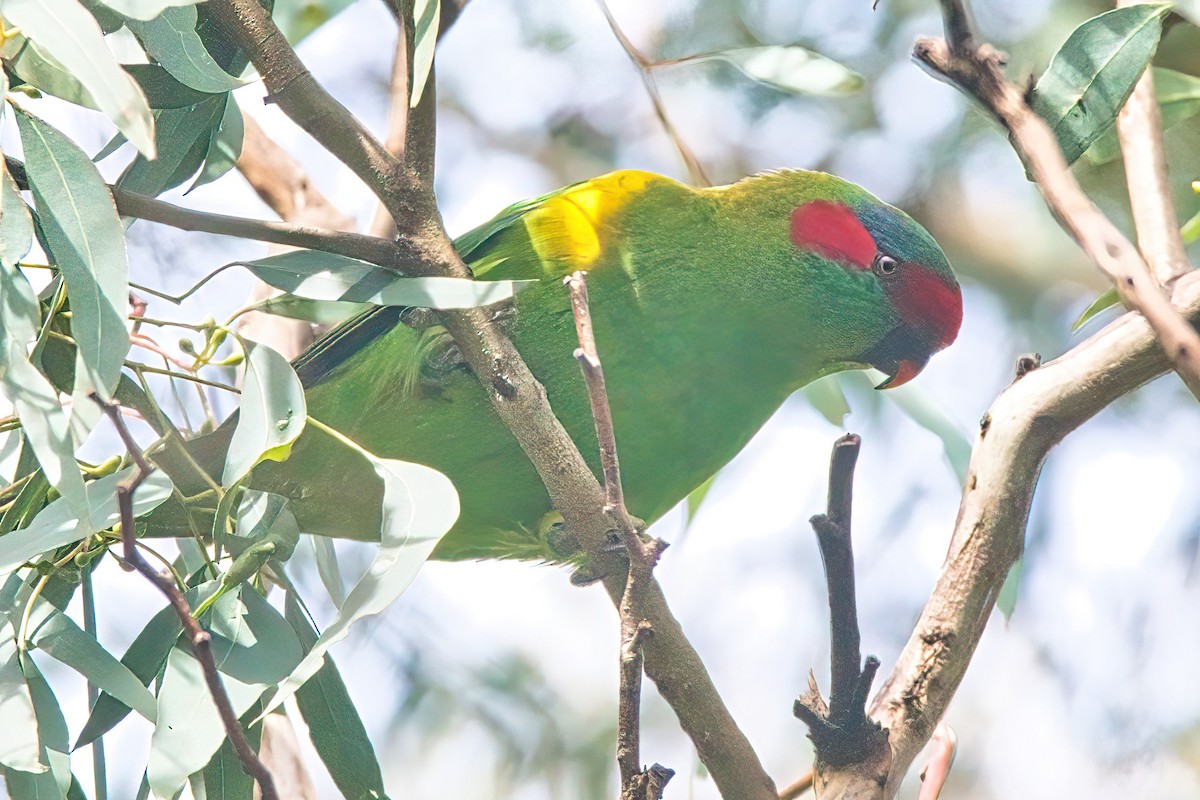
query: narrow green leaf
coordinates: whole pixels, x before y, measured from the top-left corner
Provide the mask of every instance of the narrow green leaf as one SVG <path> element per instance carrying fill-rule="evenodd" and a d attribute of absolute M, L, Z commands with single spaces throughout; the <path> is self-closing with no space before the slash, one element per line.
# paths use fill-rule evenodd
<path fill-rule="evenodd" d="M 196 795 L 196 775 L 191 776 L 194 800 L 254 800 L 255 781 L 245 773 L 230 740 L 226 738 L 199 776 L 203 785 L 203 795 Z M 255 724 L 246 731 L 247 738 L 252 748 L 257 752 L 261 745 L 263 726 Z M 248 719 L 256 718 L 261 711 L 261 701 L 252 705 L 251 709 L 242 717 L 243 727 Z"/>
<path fill-rule="evenodd" d="M 415 0 L 413 8 L 414 22 L 413 75 L 410 108 L 415 108 L 420 102 L 426 84 L 432 72 L 437 38 L 440 22 L 440 0 Z"/>
<path fill-rule="evenodd" d="M 0 627 L 0 764 L 9 769 L 27 773 L 41 773 L 47 769 L 41 761 L 37 724 L 33 703 L 18 654 L 13 624 L 7 623 Z"/>
<path fill-rule="evenodd" d="M 142 43 L 147 53 L 181 83 L 198 91 L 212 94 L 225 93 L 245 83 L 225 72 L 214 59 L 197 33 L 197 8 L 193 5 L 185 5 L 167 9 L 157 16 L 146 21 L 128 20 L 128 26 Z"/>
<path fill-rule="evenodd" d="M 509 299 L 516 291 L 532 281 L 478 281 L 466 279 L 437 277 L 419 278 L 398 276 L 393 272 L 356 259 L 312 250 L 297 250 L 248 262 L 236 262 L 273 287 L 312 300 L 339 301 L 447 309 L 483 306 Z"/>
<path fill-rule="evenodd" d="M 159 109 L 166 108 L 180 108 L 197 104 L 209 98 L 210 94 L 197 91 L 184 85 L 158 64 L 127 64 L 123 67 L 137 82 L 143 91 L 151 108 Z"/>
<path fill-rule="evenodd" d="M 37 45 L 18 32 L 5 41 L 0 51 L 7 69 L 23 82 L 41 92 L 87 108 L 100 110 L 92 96 L 80 81 L 64 67 L 46 53 Z"/>
<path fill-rule="evenodd" d="M 1200 113 L 1200 78 L 1160 67 L 1152 67 L 1157 100 L 1160 105 L 1163 129 L 1167 130 L 1187 119 Z M 1120 157 L 1120 142 L 1114 125 L 1099 136 L 1087 151 L 1087 161 L 1096 164 L 1105 164 Z"/>
<path fill-rule="evenodd" d="M 108 187 L 87 155 L 55 128 L 19 109 L 16 116 L 26 157 L 26 168 L 39 217 L 49 248 L 66 281 L 72 313 L 72 333 L 78 345 L 74 396 L 76 407 L 96 408 L 86 396 L 93 390 L 107 399 L 118 382 L 130 342 L 125 318 L 128 299 L 128 269 L 124 233 Z"/>
<path fill-rule="evenodd" d="M 1106 130 L 1111 127 L 1155 51 L 1161 34 L 1163 18 L 1172 8 L 1166 4 L 1148 4 L 1124 7 L 1104 13 L 1080 25 L 1068 38 L 1034 88 L 1032 107 L 1051 126 L 1068 163 L 1073 163 Z"/>
<path fill-rule="evenodd" d="M 346 636 L 354 623 L 365 617 L 380 613 L 395 601 L 411 583 L 437 543 L 456 521 L 459 511 L 458 495 L 449 479 L 441 473 L 426 466 L 377 457 L 359 448 L 359 452 L 370 462 L 383 484 L 382 527 L 379 546 L 371 565 L 354 586 L 334 618 L 302 661 L 271 699 L 268 710 L 276 708 L 319 670 L 326 650 Z"/>
<path fill-rule="evenodd" d="M 241 155 L 244 137 L 244 122 L 238 105 L 232 94 L 226 94 L 223 114 L 219 124 L 211 133 L 203 167 L 188 191 L 214 181 L 231 170 L 236 164 Z"/>
<path fill-rule="evenodd" d="M 686 509 L 685 524 L 690 524 L 701 507 L 714 484 L 717 478 L 717 473 L 707 479 L 689 493 L 686 499 Z"/>
<path fill-rule="evenodd" d="M 290 44 L 295 45 L 350 5 L 354 0 L 276 0 L 273 9 L 273 19 L 285 35 Z"/>
<path fill-rule="evenodd" d="M 73 542 L 112 525 L 119 520 L 116 493 L 117 483 L 132 476 L 133 467 L 93 481 L 87 485 L 89 505 L 92 513 L 92 526 L 80 528 L 80 517 L 73 512 L 65 498 L 58 498 L 43 508 L 28 527 L 19 529 L 0 537 L 0 575 L 6 574 L 43 553 Z M 172 484 L 161 470 L 150 474 L 135 493 L 133 505 L 135 516 L 145 514 L 160 504 L 171 494 Z"/>
<path fill-rule="evenodd" d="M 996 606 L 1006 620 L 1010 620 L 1018 599 L 1020 580 L 1023 570 L 1023 559 L 1018 559 L 1011 567 L 997 596 Z"/>
<path fill-rule="evenodd" d="M 260 697 L 266 688 L 286 676 L 301 659 L 301 647 L 291 626 L 255 591 L 244 589 L 227 593 L 214 604 L 210 615 L 213 654 L 234 711 L 240 718 Z M 157 796 L 170 797 L 186 783 L 188 776 L 204 768 L 225 738 L 225 730 L 207 689 L 198 662 L 184 650 L 175 647 L 170 653 L 159 694 L 158 721 L 151 739 L 151 750 L 147 768 L 150 786 Z"/>
<path fill-rule="evenodd" d="M 290 294 L 283 294 L 264 299 L 254 306 L 254 310 L 322 325 L 335 325 L 368 309 L 370 304 L 340 301 L 314 300 Z"/>
<path fill-rule="evenodd" d="M 292 444 L 304 428 L 307 413 L 302 386 L 289 361 L 266 345 L 254 345 L 248 352 L 239 419 L 231 440 L 222 476 L 222 484 L 232 486 L 242 479 L 254 466 L 264 460 L 282 461 L 288 456 Z"/>
<path fill-rule="evenodd" d="M 1072 332 L 1074 332 L 1081 328 L 1084 324 L 1101 312 L 1111 307 L 1120 303 L 1120 298 L 1115 288 L 1110 288 L 1099 295 L 1080 316 L 1076 319 L 1071 328 Z"/>
<path fill-rule="evenodd" d="M 68 732 L 65 720 L 55 695 L 31 658 L 25 657 L 21 662 L 36 717 L 36 730 L 40 743 L 39 747 L 41 762 L 49 767 L 48 771 L 29 772 L 5 770 L 6 787 L 13 800 L 46 800 L 50 798 L 66 798 L 72 779 L 68 749 Z"/>
<path fill-rule="evenodd" d="M 213 136 L 220 125 L 226 102 L 226 95 L 214 95 L 198 104 L 184 108 L 155 111 L 157 158 L 149 160 L 138 154 L 117 181 L 117 186 L 124 190 L 152 197 L 181 184 L 197 172 L 203 165 Z"/>
<path fill-rule="evenodd" d="M 793 45 L 769 45 L 734 49 L 697 55 L 674 63 L 683 63 L 712 59 L 724 60 L 753 80 L 783 92 L 833 97 L 843 96 L 860 91 L 866 83 L 862 76 L 839 63 L 804 47 Z"/>
<path fill-rule="evenodd" d="M 99 107 L 142 153 L 150 157 L 154 156 L 153 122 L 147 101 L 138 85 L 119 65 L 106 46 L 101 29 L 90 13 L 76 0 L 4 0 L 4 17 L 81 82 Z"/>
<path fill-rule="evenodd" d="M 850 413 L 850 407 L 837 375 L 830 375 L 813 382 L 804 387 L 803 392 L 810 404 L 832 425 L 839 427 L 844 426 L 844 417 Z"/>
<path fill-rule="evenodd" d="M 156 710 L 154 697 L 131 671 L 119 662 L 90 635 L 84 631 L 68 616 L 49 603 L 42 601 L 35 606 L 29 625 L 33 632 L 30 638 L 32 644 L 57 660 L 75 669 L 93 684 L 135 710 L 152 723 L 155 718 Z"/>
<path fill-rule="evenodd" d="M 889 390 L 884 395 L 890 400 L 915 422 L 937 436 L 942 442 L 946 458 L 956 474 L 961 484 L 965 485 L 972 447 L 971 442 L 957 425 L 934 399 L 917 387 L 909 385 Z"/>
<path fill-rule="evenodd" d="M 1200 239 L 1200 213 L 1198 213 L 1185 223 L 1181 230 L 1182 237 L 1185 243 L 1190 245 Z"/>
<path fill-rule="evenodd" d="M 155 18 L 168 9 L 180 6 L 192 6 L 199 0 L 98 0 L 102 4 L 118 14 L 136 20 L 146 21 Z"/>
<path fill-rule="evenodd" d="M 296 701 L 314 747 L 343 797 L 350 798 L 386 798 L 381 769 L 367 731 L 332 658 L 326 654 L 323 664 L 316 674 L 296 691 Z M 317 642 L 318 636 L 293 593 L 288 592 L 285 603 L 285 618 L 292 626 L 306 651 Z"/>
<path fill-rule="evenodd" d="M 346 592 L 337 553 L 333 541 L 330 537 L 309 534 L 308 538 L 313 548 L 319 577 L 335 607 L 340 609 L 345 602 Z"/>
<path fill-rule="evenodd" d="M 147 686 L 161 671 L 183 628 L 175 609 L 169 605 L 157 611 L 131 644 L 120 661 L 138 680 L 142 686 Z M 131 708 L 106 692 L 100 695 L 75 744 L 75 749 L 85 746 L 109 731 L 130 712 Z M 210 581 L 190 590 L 187 594 L 189 606 L 194 608 L 214 592 L 219 584 L 215 581 Z"/>
<path fill-rule="evenodd" d="M 5 322 L 0 327 L 0 391 L 11 403 L 22 423 L 22 430 L 47 478 L 82 519 L 87 517 L 87 498 L 82 477 L 75 460 L 68 419 L 50 382 L 28 359 L 29 348 L 38 338 L 40 326 L 40 308 L 35 294 L 16 264 L 29 250 L 33 229 L 29 213 L 11 176 L 0 164 L 0 318 Z"/>

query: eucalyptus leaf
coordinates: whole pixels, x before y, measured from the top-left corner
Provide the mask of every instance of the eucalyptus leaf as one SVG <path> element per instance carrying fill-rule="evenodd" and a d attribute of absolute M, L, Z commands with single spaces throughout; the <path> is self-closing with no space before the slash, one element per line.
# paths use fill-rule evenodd
<path fill-rule="evenodd" d="M 910 385 L 890 389 L 885 395 L 915 422 L 937 436 L 942 442 L 945 455 L 961 484 L 965 485 L 972 448 L 971 442 L 958 426 L 932 397 L 917 387 Z"/>
<path fill-rule="evenodd" d="M 296 701 L 314 747 L 342 796 L 350 798 L 386 798 L 381 769 L 374 748 L 359 714 L 333 659 L 327 655 L 320 670 L 296 691 Z M 291 624 L 304 648 L 309 649 L 319 640 L 294 593 L 288 592 L 285 602 L 285 619 Z"/>
<path fill-rule="evenodd" d="M 116 489 L 120 482 L 131 477 L 135 469 L 130 468 L 93 481 L 87 485 L 88 502 L 92 513 L 92 525 L 80 528 L 81 519 L 71 509 L 65 498 L 58 498 L 44 507 L 27 527 L 16 530 L 0 537 L 0 575 L 4 575 L 48 551 L 76 541 L 85 536 L 112 525 L 119 520 Z M 160 504 L 172 493 L 171 482 L 162 471 L 154 471 L 144 480 L 134 494 L 133 507 L 135 517 L 147 513 Z"/>
<path fill-rule="evenodd" d="M 156 712 L 154 697 L 131 671 L 104 649 L 94 637 L 84 631 L 68 616 L 49 603 L 42 601 L 35 605 L 29 624 L 32 632 L 30 638 L 31 643 L 55 659 L 71 667 L 88 679 L 91 684 L 108 693 L 153 723 Z"/>
<path fill-rule="evenodd" d="M 1200 26 L 1200 0 L 1174 0 L 1175 11 L 1196 26 Z"/>
<path fill-rule="evenodd" d="M 139 86 L 121 67 L 107 48 L 100 27 L 90 13 L 76 0 L 4 0 L 4 17 L 62 66 L 84 86 L 97 105 L 145 156 L 154 157 L 153 121 L 148 103 Z"/>
<path fill-rule="evenodd" d="M 143 21 L 151 20 L 161 14 L 168 9 L 180 6 L 193 6 L 199 0 L 99 0 L 99 2 L 121 16 Z"/>
<path fill-rule="evenodd" d="M 239 717 L 252 707 L 267 688 L 288 675 L 302 657 L 300 643 L 291 627 L 266 600 L 251 589 L 226 593 L 214 604 L 211 613 L 212 652 L 234 711 Z M 150 786 L 158 797 L 171 797 L 186 783 L 188 776 L 205 767 L 226 737 L 220 717 L 208 691 L 198 661 L 184 650 L 175 647 L 170 653 L 159 694 L 158 721 L 151 739 L 151 750 L 147 768 Z"/>
<path fill-rule="evenodd" d="M 783 92 L 832 97 L 848 95 L 860 91 L 866 83 L 862 76 L 839 63 L 804 47 L 793 45 L 764 45 L 702 54 L 683 60 L 684 62 L 713 59 L 726 61 L 753 80 Z"/>
<path fill-rule="evenodd" d="M 76 410 L 95 407 L 87 397 L 93 390 L 107 399 L 118 382 L 129 345 L 126 312 L 128 301 L 128 267 L 123 230 L 107 185 L 87 155 L 67 137 L 48 124 L 18 109 L 16 116 L 26 159 L 25 166 L 43 231 L 52 256 L 65 279 L 72 312 L 71 330 L 78 346 L 74 395 Z"/>
<path fill-rule="evenodd" d="M 8 69 L 25 83 L 41 92 L 90 109 L 100 110 L 96 102 L 80 80 L 33 42 L 20 33 L 16 33 L 4 42 L 0 52 Z"/>
<path fill-rule="evenodd" d="M 290 363 L 281 355 L 266 345 L 256 344 L 248 350 L 245 381 L 242 393 L 239 419 L 230 443 L 221 482 L 228 487 L 236 484 L 256 465 L 264 460 L 283 461 L 290 452 L 291 446 L 304 428 L 307 413 L 302 385 Z"/>
<path fill-rule="evenodd" d="M 383 484 L 382 528 L 379 545 L 372 563 L 352 588 L 336 615 L 304 658 L 271 699 L 268 711 L 277 707 L 320 669 L 325 652 L 348 634 L 350 628 L 360 619 L 380 613 L 394 602 L 410 584 L 438 542 L 454 523 L 459 513 L 458 495 L 449 479 L 441 473 L 426 466 L 377 457 L 360 449 L 360 453 L 369 461 Z"/>
<path fill-rule="evenodd" d="M 1120 298 L 1115 288 L 1109 288 L 1095 299 L 1074 322 L 1071 328 L 1072 332 L 1079 330 L 1085 323 L 1103 311 L 1120 303 Z"/>
<path fill-rule="evenodd" d="M 1152 67 L 1157 101 L 1160 106 L 1163 130 L 1167 130 L 1187 119 L 1200 113 L 1200 78 L 1165 68 Z M 1103 133 L 1087 151 L 1087 161 L 1097 164 L 1108 163 L 1120 156 L 1120 143 L 1114 126 Z"/>
<path fill-rule="evenodd" d="M 701 507 L 715 483 L 717 478 L 717 473 L 707 479 L 689 493 L 686 499 L 686 506 L 685 523 L 690 524 Z"/>
<path fill-rule="evenodd" d="M 227 97 L 223 95 L 213 95 L 196 105 L 177 109 L 164 109 L 155 111 L 157 158 L 149 160 L 138 154 L 117 181 L 117 186 L 123 190 L 152 197 L 181 184 L 197 172 L 203 165 L 213 137 L 222 121 Z"/>
<path fill-rule="evenodd" d="M 298 319 L 316 324 L 332 326 L 369 309 L 371 304 L 329 300 L 315 300 L 290 294 L 283 294 L 267 298 L 254 305 L 254 310 L 293 319 Z"/>
<path fill-rule="evenodd" d="M 46 377 L 29 360 L 29 348 L 37 341 L 41 322 L 39 305 L 35 293 L 16 263 L 27 252 L 32 236 L 32 224 L 28 211 L 11 176 L 0 165 L 0 297 L 0 391 L 11 403 L 22 423 L 22 430 L 47 478 L 79 518 L 86 520 L 89 514 L 83 478 L 76 462 L 68 418 L 61 407 L 57 392 Z"/>
<path fill-rule="evenodd" d="M 353 0 L 275 0 L 272 18 L 293 46 L 352 4 Z"/>
<path fill-rule="evenodd" d="M 843 427 L 845 416 L 850 413 L 850 407 L 837 375 L 830 375 L 819 379 L 805 386 L 803 390 L 805 397 L 814 408 L 831 424 L 838 427 Z"/>
<path fill-rule="evenodd" d="M 0 764 L 9 769 L 29 773 L 41 773 L 47 769 L 41 761 L 37 725 L 33 703 L 20 661 L 13 624 L 7 623 L 0 627 Z"/>
<path fill-rule="evenodd" d="M 127 24 L 151 56 L 179 82 L 197 91 L 214 94 L 227 92 L 245 83 L 224 71 L 209 52 L 197 32 L 197 9 L 193 4 L 168 9 L 153 19 L 146 21 L 130 20 Z"/>
<path fill-rule="evenodd" d="M 36 718 L 35 728 L 39 741 L 39 758 L 50 769 L 32 772 L 5 770 L 6 787 L 13 800 L 45 800 L 49 798 L 66 798 L 72 780 L 68 747 L 68 732 L 66 722 L 56 697 L 32 659 L 25 656 L 21 661 L 21 668 L 27 683 Z"/>
<path fill-rule="evenodd" d="M 1168 4 L 1146 4 L 1119 8 L 1090 19 L 1078 27 L 1054 56 L 1033 90 L 1032 108 L 1051 126 L 1068 163 L 1074 163 L 1103 132 L 1111 127 L 1157 48 L 1164 18 L 1171 8 Z"/>
<path fill-rule="evenodd" d="M 197 104 L 210 97 L 208 93 L 200 92 L 181 83 L 159 64 L 126 64 L 125 69 L 137 82 L 142 89 L 151 107 L 156 109 L 169 108 L 180 108 Z"/>
<path fill-rule="evenodd" d="M 244 137 L 244 123 L 240 109 L 232 94 L 225 94 L 224 109 L 218 126 L 211 132 L 203 166 L 188 192 L 212 182 L 232 170 L 241 155 Z"/>
<path fill-rule="evenodd" d="M 1200 239 L 1200 213 L 1198 213 L 1181 227 L 1181 234 L 1186 244 L 1192 244 Z"/>
<path fill-rule="evenodd" d="M 334 542 L 329 537 L 309 534 L 308 538 L 313 549 L 319 577 L 336 609 L 340 609 L 345 601 L 346 591 Z"/>
<path fill-rule="evenodd" d="M 440 14 L 441 0 L 415 0 L 413 4 L 414 26 L 414 40 L 412 61 L 413 67 L 412 87 L 409 108 L 415 108 L 420 102 L 426 85 L 432 72 L 437 38 L 440 22 Z"/>
<path fill-rule="evenodd" d="M 476 307 L 507 300 L 520 288 L 534 281 L 478 281 L 466 279 L 438 277 L 402 277 L 389 270 L 353 258 L 312 250 L 296 250 L 248 262 L 237 262 L 269 285 L 294 295 L 314 300 L 371 303 L 377 305 L 412 306 L 445 309 Z"/>

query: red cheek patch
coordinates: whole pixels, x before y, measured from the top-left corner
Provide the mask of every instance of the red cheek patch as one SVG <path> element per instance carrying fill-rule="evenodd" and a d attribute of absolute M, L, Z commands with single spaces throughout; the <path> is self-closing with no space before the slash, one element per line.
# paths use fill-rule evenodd
<path fill-rule="evenodd" d="M 798 207 L 792 212 L 790 233 L 792 242 L 799 248 L 816 252 L 824 257 L 842 262 L 856 269 L 865 270 L 870 268 L 876 255 L 877 247 L 873 238 L 855 214 L 847 207 L 839 203 L 817 200 Z"/>
<path fill-rule="evenodd" d="M 963 315 L 961 291 L 920 265 L 912 264 L 901 282 L 888 293 L 894 307 L 907 324 L 929 332 L 933 351 L 941 350 L 953 342 L 959 332 Z"/>

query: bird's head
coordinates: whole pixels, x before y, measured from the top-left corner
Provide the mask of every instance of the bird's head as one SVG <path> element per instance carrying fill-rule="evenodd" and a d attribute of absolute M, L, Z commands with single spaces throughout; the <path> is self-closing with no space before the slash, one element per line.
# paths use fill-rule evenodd
<path fill-rule="evenodd" d="M 942 251 L 930 234 L 907 214 L 842 181 L 831 179 L 849 190 L 824 198 L 808 199 L 795 206 L 791 212 L 790 235 L 793 246 L 816 253 L 851 275 L 856 283 L 876 297 L 882 296 L 882 313 L 887 317 L 872 327 L 879 332 L 866 347 L 851 355 L 849 361 L 878 368 L 890 376 L 878 388 L 898 387 L 918 375 L 933 354 L 950 345 L 956 337 L 962 321 L 962 299 L 959 286 Z"/>

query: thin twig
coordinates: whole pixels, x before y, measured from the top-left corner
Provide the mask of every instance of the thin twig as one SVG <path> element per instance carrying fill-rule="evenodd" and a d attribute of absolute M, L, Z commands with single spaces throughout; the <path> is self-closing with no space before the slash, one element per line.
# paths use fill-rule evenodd
<path fill-rule="evenodd" d="M 702 164 L 671 122 L 651 71 L 660 64 L 646 57 L 626 36 L 608 6 L 606 0 L 597 1 L 614 36 L 637 70 L 657 117 L 665 132 L 676 148 L 688 171 L 691 182 L 698 187 L 713 186 Z"/>
<path fill-rule="evenodd" d="M 137 470 L 131 478 L 118 484 L 116 491 L 120 516 L 124 566 L 140 573 L 164 594 L 176 612 L 192 646 L 193 653 L 200 665 L 208 688 L 230 741 L 245 772 L 257 782 L 263 800 L 280 800 L 272 776 L 260 760 L 249 742 L 226 693 L 211 651 L 211 635 L 200 627 L 183 593 L 172 579 L 154 569 L 141 555 L 137 548 L 133 496 L 137 489 L 154 469 L 147 461 L 142 450 L 125 424 L 118 405 L 105 402 L 93 394 L 93 399 L 107 414 L 135 464 Z"/>
<path fill-rule="evenodd" d="M 1117 119 L 1117 129 L 1120 142 L 1139 249 L 1161 284 L 1166 284 L 1192 269 L 1185 249 L 1168 176 L 1160 110 L 1156 95 L 1152 69 L 1147 67 Z M 1136 0 L 1118 0 L 1118 7 L 1136 5 Z"/>
<path fill-rule="evenodd" d="M 960 0 L 942 0 L 946 30 L 952 44 L 939 39 L 920 39 L 915 46 L 913 57 L 976 99 L 1007 129 L 1014 148 L 1033 178 L 1054 216 L 1113 284 L 1126 307 L 1141 312 L 1155 330 L 1163 348 L 1189 390 L 1200 399 L 1200 335 L 1169 302 L 1160 285 L 1138 251 L 1084 193 L 1070 171 L 1050 127 L 1029 107 L 1021 90 L 1006 79 L 1001 71 L 1002 57 L 992 46 L 976 43 Z"/>
<path fill-rule="evenodd" d="M 642 769 L 639 750 L 641 683 L 643 664 L 642 645 L 654 632 L 642 609 L 646 593 L 643 587 L 652 579 L 652 570 L 665 545 L 658 541 L 646 545 L 640 537 L 637 524 L 628 513 L 624 501 L 614 429 L 603 369 L 596 346 L 589 307 L 584 272 L 577 271 L 563 281 L 568 286 L 579 345 L 574 354 L 582 369 L 594 421 L 604 480 L 605 503 L 604 512 L 614 517 L 629 559 L 624 592 L 619 607 L 621 627 L 619 706 L 618 711 L 617 755 L 621 778 L 622 800 L 648 800 L 649 772 Z"/>
<path fill-rule="evenodd" d="M 823 700 L 811 674 L 808 689 L 794 704 L 793 711 L 809 728 L 815 751 L 814 778 L 823 796 L 833 787 L 867 776 L 875 777 L 877 791 L 887 779 L 891 760 L 887 733 L 866 714 L 867 698 L 880 663 L 873 655 L 862 662 L 855 594 L 855 581 L 851 523 L 853 477 L 861 442 L 856 434 L 846 434 L 835 442 L 831 455 L 826 513 L 813 516 L 810 521 L 816 535 L 825 570 L 830 616 L 831 642 L 831 688 L 828 706 Z"/>

